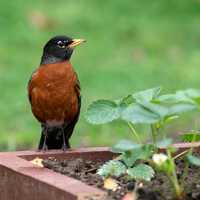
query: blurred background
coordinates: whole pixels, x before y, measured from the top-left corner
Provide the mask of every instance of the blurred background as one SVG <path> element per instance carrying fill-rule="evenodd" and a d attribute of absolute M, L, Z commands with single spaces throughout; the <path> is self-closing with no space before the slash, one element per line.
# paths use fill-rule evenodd
<path fill-rule="evenodd" d="M 133 92 L 157 86 L 162 86 L 165 92 L 172 92 L 179 89 L 192 88 L 200 88 L 200 0 L 156 0 L 152 1 L 146 0 L 109 0 L 105 1 L 95 0 L 39 0 L 30 1 L 24 0 L 9 1 L 1 0 L 0 5 L 0 106 L 0 150 L 16 150 L 36 148 L 40 137 L 40 125 L 32 115 L 27 96 L 27 83 L 33 71 L 39 65 L 43 44 L 53 36 L 63 34 L 76 38 L 85 38 L 88 42 L 76 49 L 71 60 L 79 76 L 82 89 L 82 107 L 80 119 L 71 140 L 73 146 L 103 146 L 110 145 L 123 138 L 132 138 L 128 129 L 122 122 L 116 122 L 106 125 L 95 126 L 88 124 L 84 118 L 84 113 L 88 105 L 95 99 L 116 99 Z M 198 113 L 195 119 L 191 116 L 186 116 L 178 120 L 168 128 L 168 132 L 176 132 L 193 128 L 198 128 Z M 141 133 L 146 130 L 143 126 L 139 126 Z"/>

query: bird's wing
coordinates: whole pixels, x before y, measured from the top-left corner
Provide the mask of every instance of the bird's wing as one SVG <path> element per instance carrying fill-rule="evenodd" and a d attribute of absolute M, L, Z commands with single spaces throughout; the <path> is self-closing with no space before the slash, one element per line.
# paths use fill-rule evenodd
<path fill-rule="evenodd" d="M 78 111 L 76 115 L 73 120 L 69 123 L 66 123 L 64 126 L 64 131 L 66 139 L 67 144 L 68 142 L 68 141 L 72 134 L 75 126 L 79 118 L 81 105 L 81 97 L 80 92 L 81 88 L 80 87 L 80 83 L 78 79 L 77 74 L 76 75 L 76 81 L 75 88 L 74 88 L 76 92 L 78 100 Z"/>
<path fill-rule="evenodd" d="M 80 111 L 81 103 L 81 96 L 80 92 L 81 88 L 80 86 L 80 82 L 77 76 L 77 74 L 75 74 L 76 76 L 76 80 L 75 89 L 78 99 L 79 105 L 79 109 Z"/>
<path fill-rule="evenodd" d="M 30 79 L 29 80 L 27 88 L 28 92 L 28 95 L 29 101 L 31 105 L 32 111 L 34 115 L 38 120 L 38 121 L 43 122 L 42 117 L 41 118 L 42 114 L 43 113 L 38 112 L 34 112 L 33 109 L 34 105 L 33 107 L 33 92 L 35 87 L 36 89 L 36 81 L 37 83 L 39 73 L 37 69 L 36 71 L 34 71 Z"/>
<path fill-rule="evenodd" d="M 37 77 L 38 73 L 37 71 L 34 71 L 32 74 L 30 79 L 29 80 L 27 88 L 28 92 L 29 103 L 30 102 L 31 103 L 32 90 L 33 90 L 35 86 L 34 87 L 34 83 Z"/>

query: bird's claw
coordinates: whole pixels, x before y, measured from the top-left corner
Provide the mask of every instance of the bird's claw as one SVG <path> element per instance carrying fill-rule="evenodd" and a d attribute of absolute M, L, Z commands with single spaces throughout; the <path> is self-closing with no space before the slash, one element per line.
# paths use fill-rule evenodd
<path fill-rule="evenodd" d="M 64 143 L 62 147 L 63 152 L 65 152 L 67 149 L 67 147 L 65 143 Z"/>
<path fill-rule="evenodd" d="M 47 145 L 45 143 L 42 148 L 42 152 L 46 152 L 48 149 Z"/>

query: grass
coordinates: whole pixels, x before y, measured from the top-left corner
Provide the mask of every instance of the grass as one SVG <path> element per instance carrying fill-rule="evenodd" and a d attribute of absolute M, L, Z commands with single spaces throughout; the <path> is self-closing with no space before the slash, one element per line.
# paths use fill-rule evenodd
<path fill-rule="evenodd" d="M 99 98 L 117 98 L 134 91 L 161 85 L 167 91 L 192 87 L 199 88 L 200 84 L 199 72 L 200 60 L 200 0 L 173 0 L 167 1 L 163 0 L 151 1 L 145 0 L 141 1 L 137 0 L 109 0 L 104 2 L 97 0 L 76 1 L 70 0 L 52 1 L 54 0 L 32 1 L 21 0 L 17 1 L 1 1 L 0 11 L 1 15 L 0 21 L 1 27 L 0 36 L 1 40 L 0 51 L 1 58 L 0 65 L 0 150 L 11 150 L 29 148 L 33 148 L 37 145 L 40 135 L 40 126 L 31 114 L 26 88 L 30 75 L 39 63 L 44 43 L 51 37 L 55 35 L 64 34 L 74 37 L 87 39 L 87 43 L 76 49 L 71 61 L 78 73 L 81 84 L 83 101 L 81 116 L 72 139 L 73 146 L 109 145 L 124 137 L 131 138 L 132 136 L 128 134 L 127 129 L 123 123 L 115 123 L 103 126 L 93 126 L 87 123 L 83 116 L 87 106 L 90 102 Z M 192 117 L 182 123 L 176 123 L 172 129 L 176 130 L 191 127 Z"/>

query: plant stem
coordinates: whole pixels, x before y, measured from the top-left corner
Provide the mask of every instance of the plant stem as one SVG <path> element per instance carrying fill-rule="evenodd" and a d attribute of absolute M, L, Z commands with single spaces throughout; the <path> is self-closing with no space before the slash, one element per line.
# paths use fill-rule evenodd
<path fill-rule="evenodd" d="M 171 153 L 169 149 L 167 149 L 167 153 L 170 163 L 172 169 L 172 173 L 168 173 L 168 176 L 172 183 L 174 187 L 176 196 L 179 199 L 181 199 L 181 197 L 183 193 L 182 187 L 180 185 L 178 181 L 177 175 L 176 173 L 176 169 L 175 165 L 174 160 L 172 157 Z"/>
<path fill-rule="evenodd" d="M 135 136 L 139 144 L 140 143 L 141 144 L 142 143 L 141 139 L 135 129 L 132 123 L 131 122 L 127 122 L 130 129 Z"/>
<path fill-rule="evenodd" d="M 155 130 L 155 128 L 153 124 L 151 124 L 151 131 L 153 143 L 156 147 L 157 138 L 157 134 Z"/>
<path fill-rule="evenodd" d="M 174 160 L 189 152 L 191 150 L 186 150 L 182 152 L 181 153 L 176 155 L 176 156 L 173 157 Z"/>
<path fill-rule="evenodd" d="M 169 177 L 174 187 L 175 193 L 176 196 L 178 200 L 181 200 L 183 195 L 183 191 L 177 180 L 177 178 L 173 177 Z"/>

